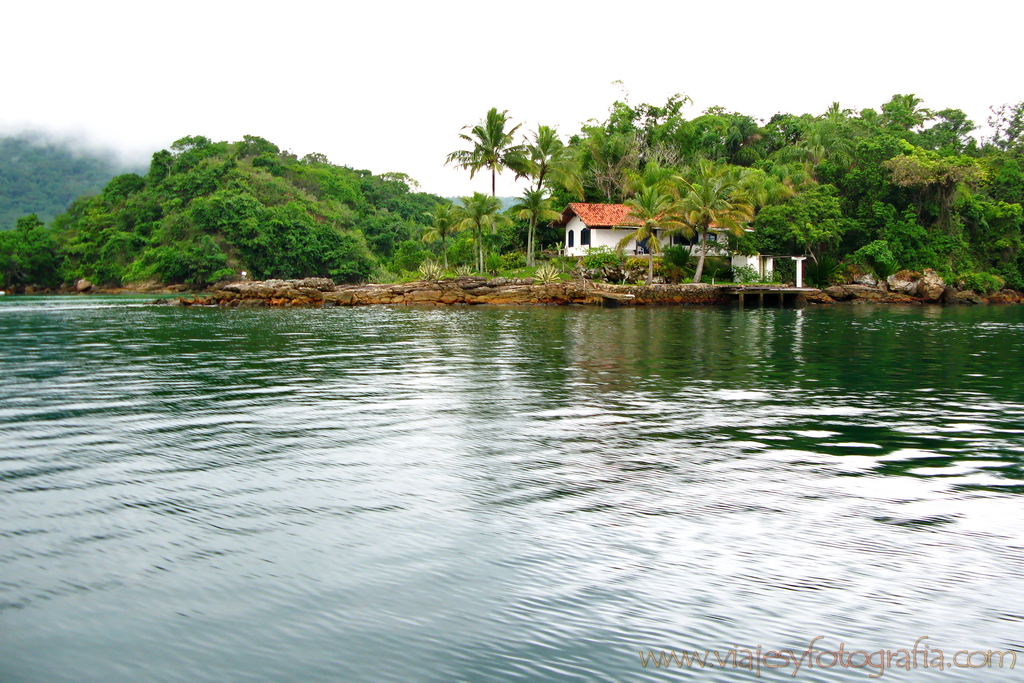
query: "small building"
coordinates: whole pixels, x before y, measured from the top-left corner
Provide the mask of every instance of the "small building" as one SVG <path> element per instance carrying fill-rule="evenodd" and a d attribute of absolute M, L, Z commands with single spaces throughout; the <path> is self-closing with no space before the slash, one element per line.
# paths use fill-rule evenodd
<path fill-rule="evenodd" d="M 584 256 L 589 248 L 606 247 L 615 250 L 622 239 L 636 230 L 638 224 L 630 217 L 631 209 L 627 205 L 618 204 L 570 203 L 562 213 L 561 219 L 556 223 L 564 228 L 564 253 L 568 256 Z M 623 251 L 631 255 L 643 255 L 649 253 L 645 244 L 630 240 Z M 691 245 L 696 243 L 696 239 L 689 239 L 682 235 L 674 235 L 671 244 Z M 716 236 L 709 234 L 709 248 Z M 662 231 L 656 231 L 660 239 Z M 663 239 L 662 245 L 667 246 Z"/>
<path fill-rule="evenodd" d="M 561 215 L 561 219 L 556 223 L 564 228 L 564 252 L 566 256 L 583 257 L 589 248 L 606 247 L 615 250 L 622 239 L 636 230 L 637 224 L 630 216 L 631 208 L 623 204 L 569 203 Z M 728 255 L 726 238 L 712 230 L 708 235 L 708 255 Z M 625 246 L 625 253 L 631 255 L 644 255 L 649 253 L 645 244 L 630 240 Z M 671 244 L 697 247 L 698 236 L 688 237 L 679 234 L 671 236 Z M 663 247 L 668 246 L 661 234 L 665 231 L 658 230 L 657 234 Z"/>

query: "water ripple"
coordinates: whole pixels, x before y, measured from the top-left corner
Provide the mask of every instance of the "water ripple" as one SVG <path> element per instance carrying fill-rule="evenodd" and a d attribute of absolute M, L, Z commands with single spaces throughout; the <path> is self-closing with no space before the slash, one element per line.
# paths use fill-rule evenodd
<path fill-rule="evenodd" d="M 0 439 L 0 681 L 625 681 L 663 678 L 638 662 L 638 649 L 802 647 L 818 633 L 861 649 L 909 647 L 920 634 L 951 650 L 1020 647 L 1024 431 L 1020 426 L 1024 316 L 1018 309 L 842 308 L 801 311 L 372 308 L 357 310 L 202 310 L 149 308 L 115 299 L 12 297 L 0 303 Z M 860 680 L 864 673 L 847 670 L 799 674 L 809 680 Z"/>

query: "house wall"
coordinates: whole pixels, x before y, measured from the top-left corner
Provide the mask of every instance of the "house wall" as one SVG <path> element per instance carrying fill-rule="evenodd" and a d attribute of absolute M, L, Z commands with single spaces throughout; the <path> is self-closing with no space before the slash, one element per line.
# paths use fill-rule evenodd
<path fill-rule="evenodd" d="M 769 279 L 773 273 L 774 267 L 774 259 L 770 256 L 758 255 L 748 256 L 736 254 L 731 257 L 731 264 L 734 269 L 743 266 L 748 266 L 752 268 L 764 279 Z"/>
<path fill-rule="evenodd" d="M 589 245 L 580 245 L 580 233 L 586 226 L 578 216 L 574 216 L 566 225 L 564 237 L 565 255 L 577 257 L 586 255 L 588 248 L 605 247 L 615 250 L 622 239 L 635 230 L 630 228 L 619 229 L 605 228 L 594 228 L 590 230 L 591 241 Z M 636 240 L 630 240 L 624 250 L 626 255 L 633 255 L 636 248 Z M 569 247 L 569 230 L 573 230 L 573 247 Z"/>
<path fill-rule="evenodd" d="M 630 229 L 592 228 L 590 232 L 591 241 L 589 245 L 580 245 L 580 237 L 582 230 L 587 227 L 578 216 L 574 216 L 566 225 L 564 237 L 565 255 L 575 257 L 584 256 L 589 248 L 598 247 L 606 247 L 616 249 L 620 240 L 634 230 Z M 631 240 L 626 247 L 626 253 L 631 255 L 635 248 L 635 240 Z M 573 246 L 569 247 L 569 230 L 573 231 Z"/>
<path fill-rule="evenodd" d="M 590 245 L 580 245 L 580 232 L 587 227 L 578 216 L 573 216 L 566 225 L 563 238 L 566 256 L 578 257 L 586 255 L 588 248 L 597 247 L 607 247 L 614 250 L 618 248 L 619 241 L 636 229 L 632 228 L 594 228 L 590 229 L 591 241 Z M 707 246 L 707 255 L 715 255 L 728 256 L 727 237 L 724 233 L 716 236 L 709 232 Z M 634 256 L 636 248 L 636 240 L 630 240 L 623 251 L 626 256 Z M 663 237 L 663 231 L 659 230 L 657 234 L 661 240 L 662 247 L 670 246 L 669 238 Z M 573 230 L 573 246 L 569 247 L 569 230 Z M 692 245 L 693 254 L 697 254 L 699 250 L 699 245 Z"/>

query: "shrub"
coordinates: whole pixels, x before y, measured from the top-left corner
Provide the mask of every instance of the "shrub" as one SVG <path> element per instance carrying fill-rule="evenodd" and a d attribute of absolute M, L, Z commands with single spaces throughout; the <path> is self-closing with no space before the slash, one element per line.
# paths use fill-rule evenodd
<path fill-rule="evenodd" d="M 416 271 L 424 260 L 432 256 L 431 252 L 423 248 L 422 242 L 414 240 L 407 240 L 399 243 L 391 260 L 391 264 L 394 269 L 402 271 Z"/>
<path fill-rule="evenodd" d="M 884 280 L 899 271 L 900 267 L 886 240 L 875 240 L 855 252 L 851 257 L 851 261 L 871 267 L 879 278 Z"/>
<path fill-rule="evenodd" d="M 459 277 L 465 277 L 472 276 L 474 272 L 473 266 L 467 265 L 459 265 L 454 270 L 455 274 Z"/>
<path fill-rule="evenodd" d="M 501 270 L 513 270 L 521 268 L 526 265 L 526 258 L 524 254 L 517 252 L 512 252 L 501 255 Z"/>
<path fill-rule="evenodd" d="M 829 286 L 836 276 L 840 269 L 840 263 L 837 258 L 829 254 L 823 254 L 816 262 L 812 259 L 804 262 L 804 272 L 806 282 L 816 287 L 823 288 Z"/>
<path fill-rule="evenodd" d="M 597 269 L 604 268 L 621 269 L 624 263 L 624 258 L 620 253 L 605 246 L 589 248 L 582 260 L 584 269 Z"/>
<path fill-rule="evenodd" d="M 705 259 L 704 271 L 702 275 L 702 281 L 706 279 L 713 283 L 717 280 L 727 279 L 731 274 L 731 264 L 729 259 L 722 257 L 714 257 L 710 256 Z"/>
<path fill-rule="evenodd" d="M 665 248 L 662 255 L 662 259 L 665 264 L 673 266 L 683 270 L 692 269 L 692 263 L 693 255 L 692 250 L 689 246 L 674 245 Z"/>
<path fill-rule="evenodd" d="M 441 280 L 444 276 L 444 270 L 442 265 L 431 259 L 425 259 L 418 269 L 424 280 L 431 281 Z"/>
<path fill-rule="evenodd" d="M 502 268 L 502 262 L 501 255 L 497 253 L 492 252 L 487 255 L 485 262 L 485 267 L 487 271 L 493 274 L 497 274 Z"/>
<path fill-rule="evenodd" d="M 1000 276 L 984 272 L 975 272 L 973 273 L 963 273 L 957 276 L 956 280 L 958 285 L 962 289 L 969 289 L 979 293 L 992 293 L 1003 289 L 1006 281 Z"/>
<path fill-rule="evenodd" d="M 553 283 L 560 280 L 561 273 L 556 267 L 549 263 L 538 268 L 535 273 L 535 277 L 541 282 L 547 284 Z"/>
<path fill-rule="evenodd" d="M 379 284 L 392 283 L 396 282 L 400 279 L 396 274 L 380 264 L 369 273 L 368 279 L 370 282 Z"/>
<path fill-rule="evenodd" d="M 746 284 L 758 282 L 762 279 L 761 278 L 758 272 L 750 266 L 741 266 L 733 269 L 733 282 L 740 284 Z"/>

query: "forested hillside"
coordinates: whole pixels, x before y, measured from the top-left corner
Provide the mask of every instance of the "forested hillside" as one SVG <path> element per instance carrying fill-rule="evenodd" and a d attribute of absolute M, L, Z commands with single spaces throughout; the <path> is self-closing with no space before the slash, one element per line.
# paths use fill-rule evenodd
<path fill-rule="evenodd" d="M 15 136 L 0 137 L 0 230 L 14 229 L 18 218 L 34 213 L 47 224 L 80 196 L 99 192 L 112 177 L 127 170 L 110 155 L 75 151 L 65 143 L 48 141 L 40 134 L 27 133 Z"/>
<path fill-rule="evenodd" d="M 264 139 L 249 135 L 237 143 L 217 142 L 196 135 L 184 138 L 154 155 L 146 175 L 126 174 L 113 178 L 99 194 L 78 199 L 47 228 L 32 215 L 19 220 L 18 229 L 0 237 L 0 259 L 7 284 L 31 283 L 50 287 L 84 278 L 105 286 L 152 280 L 168 283 L 205 284 L 223 278 L 233 279 L 243 270 L 255 278 L 323 276 L 341 281 L 367 278 L 378 257 L 390 257 L 396 243 L 415 235 L 426 212 L 444 200 L 410 190 L 410 180 L 402 174 L 376 175 L 332 164 L 319 153 L 299 158 Z"/>
<path fill-rule="evenodd" d="M 766 121 L 715 107 L 688 118 L 688 97 L 674 96 L 663 105 L 614 103 L 605 122 L 588 124 L 566 140 L 548 126 L 522 132 L 507 113 L 493 109 L 460 136 L 468 148 L 451 152 L 448 162 L 473 174 L 511 171 L 529 185 L 514 207 L 479 192 L 453 203 L 418 191 L 412 179 L 397 173 L 378 175 L 333 164 L 317 153 L 300 158 L 254 135 L 233 144 L 188 136 L 154 155 L 148 173 L 116 176 L 98 195 L 81 198 L 47 227 L 35 216 L 20 217 L 16 231 L 0 232 L 0 273 L 6 286 L 24 284 L 55 286 L 86 278 L 102 286 L 149 281 L 202 285 L 248 273 L 253 278 L 323 276 L 339 281 L 408 279 L 429 258 L 445 272 L 495 272 L 533 263 L 543 247 L 558 247 L 563 232 L 549 226 L 569 201 L 626 203 L 644 234 L 682 233 L 695 247 L 676 246 L 649 272 L 672 279 L 704 277 L 703 245 L 713 232 L 730 231 L 729 248 L 746 254 L 807 255 L 807 280 L 817 285 L 930 269 L 967 288 L 988 292 L 1007 286 L 1024 291 L 1024 160 L 1024 103 L 993 107 L 988 138 L 976 138 L 977 126 L 959 109 L 928 110 L 915 95 L 896 95 L 877 109 L 848 110 L 835 103 L 822 114 L 779 114 Z M 655 235 L 646 243 L 657 255 L 661 248 Z M 736 282 L 762 275 L 735 272 Z M 712 276 L 729 277 L 721 262 Z"/>
<path fill-rule="evenodd" d="M 689 120 L 683 114 L 686 97 L 676 96 L 661 106 L 615 102 L 605 123 L 588 126 L 570 140 L 589 202 L 635 201 L 646 190 L 666 196 L 671 211 L 686 228 L 699 230 L 712 200 L 721 202 L 718 215 L 738 219 L 747 229 L 733 246 L 744 252 L 787 255 L 808 254 L 811 277 L 818 285 L 842 279 L 861 269 L 883 277 L 896 270 L 931 268 L 981 289 L 1024 288 L 1024 252 L 1022 248 L 1024 181 L 1021 166 L 1024 149 L 1024 103 L 994 107 L 989 122 L 994 133 L 988 140 L 972 137 L 978 126 L 959 109 L 928 110 L 915 95 L 896 95 L 878 109 L 846 110 L 835 104 L 820 115 L 780 114 L 763 123 L 745 114 L 713 108 Z M 554 187 L 556 207 L 570 197 Z"/>

